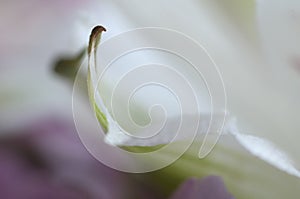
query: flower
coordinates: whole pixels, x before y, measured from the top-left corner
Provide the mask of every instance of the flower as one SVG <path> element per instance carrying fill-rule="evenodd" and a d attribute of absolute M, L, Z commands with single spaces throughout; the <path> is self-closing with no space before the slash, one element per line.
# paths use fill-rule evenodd
<path fill-rule="evenodd" d="M 158 1 L 145 2 L 137 1 L 92 1 L 84 7 L 65 1 L 67 9 L 60 10 L 61 6 L 60 2 L 51 6 L 46 6 L 37 1 L 23 3 L 9 2 L 2 6 L 5 23 L 5 38 L 2 42 L 1 55 L 1 114 L 1 132 L 8 132 L 7 129 L 21 129 L 28 121 L 35 121 L 42 115 L 54 112 L 71 118 L 71 95 L 69 87 L 50 73 L 49 69 L 54 57 L 75 54 L 87 46 L 87 39 L 91 28 L 101 22 L 109 30 L 103 36 L 103 42 L 114 35 L 133 28 L 152 26 L 174 29 L 185 33 L 203 44 L 214 58 L 222 74 L 227 89 L 228 107 L 233 118 L 237 118 L 237 124 L 227 126 L 234 133 L 228 136 L 223 135 L 214 149 L 206 159 L 196 159 L 199 147 L 193 145 L 191 149 L 174 164 L 161 170 L 142 177 L 144 182 L 148 183 L 161 193 L 170 194 L 180 182 L 191 176 L 203 177 L 212 174 L 221 176 L 229 190 L 236 198 L 282 198 L 288 196 L 296 199 L 299 194 L 299 179 L 297 178 L 299 165 L 297 141 L 299 126 L 297 119 L 299 91 L 298 57 L 297 34 L 298 3 L 290 1 L 284 3 L 277 1 L 272 3 L 273 10 L 269 2 L 256 0 L 238 1 L 227 0 L 220 2 L 214 1 L 188 2 L 172 1 L 172 5 Z M 56 165 L 54 159 L 62 155 L 60 150 L 48 160 L 54 168 L 63 167 L 62 171 L 67 171 L 69 164 L 65 163 Z M 37 6 L 41 12 L 26 19 L 22 14 L 30 11 Z M 54 186 L 53 190 L 59 190 L 58 193 L 73 195 L 73 189 L 69 187 L 61 189 Z M 49 147 L 45 152 L 51 154 L 53 149 Z M 48 142 L 40 140 L 45 148 Z M 161 158 L 170 158 L 171 153 Z M 47 186 L 52 186 L 52 182 L 47 182 Z M 68 153 L 63 159 L 73 154 Z M 266 54 L 260 54 L 262 50 Z M 291 27 L 294 31 L 289 31 Z"/>
<path fill-rule="evenodd" d="M 235 196 L 242 197 L 246 195 L 250 197 L 284 197 L 284 193 L 288 190 L 293 196 L 297 196 L 297 189 L 283 185 L 288 184 L 298 184 L 300 175 L 296 165 L 291 159 L 287 153 L 280 149 L 282 145 L 278 140 L 274 142 L 275 137 L 282 135 L 279 126 L 283 123 L 277 122 L 278 126 L 275 130 L 273 125 L 267 121 L 275 121 L 276 116 L 272 116 L 275 107 L 273 103 L 267 103 L 273 99 L 272 92 L 267 82 L 261 67 L 264 63 L 257 51 L 253 50 L 254 47 L 259 48 L 245 39 L 250 37 L 241 33 L 243 32 L 231 22 L 225 19 L 221 19 L 215 8 L 209 7 L 213 5 L 203 3 L 203 7 L 210 9 L 210 12 L 201 15 L 206 21 L 205 25 L 193 27 L 192 31 L 188 27 L 180 29 L 194 36 L 196 31 L 199 35 L 194 37 L 197 39 L 201 35 L 206 46 L 220 65 L 224 80 L 231 88 L 227 94 L 233 99 L 228 106 L 231 113 L 231 118 L 225 125 L 228 136 L 222 136 L 211 155 L 203 160 L 197 160 L 192 158 L 192 153 L 196 158 L 197 148 L 193 147 L 188 154 L 186 154 L 173 165 L 166 169 L 163 173 L 169 176 L 175 173 L 180 180 L 186 176 L 197 175 L 202 176 L 210 172 L 217 173 L 224 177 L 225 183 L 232 189 Z M 96 114 L 101 115 L 100 122 L 103 128 L 108 131 L 107 137 L 111 137 L 110 144 L 125 146 L 152 146 L 162 144 L 167 144 L 162 140 L 158 140 L 154 142 L 140 144 L 127 138 L 123 140 L 120 138 L 123 130 L 105 105 L 105 96 L 98 93 L 101 97 L 95 100 L 92 96 L 97 95 L 98 89 L 95 93 L 91 92 L 92 105 L 95 106 Z M 93 92 L 97 85 L 97 73 L 91 70 L 96 70 L 97 66 L 93 62 L 96 58 L 91 52 L 90 72 L 90 76 L 94 75 L 89 82 L 93 87 Z M 147 11 L 143 9 L 134 11 L 133 12 L 132 7 L 138 7 L 139 3 L 135 2 L 133 6 L 126 4 L 127 8 L 137 15 L 141 15 L 147 17 Z M 259 191 L 252 191 L 253 185 L 260 183 L 259 177 L 266 181 L 261 185 Z M 156 26 L 170 27 L 161 25 L 170 20 L 167 16 L 166 18 L 158 20 Z M 214 33 L 213 38 L 218 39 L 218 44 L 214 43 L 211 38 L 211 34 L 204 35 L 211 30 Z M 153 15 L 153 12 L 160 13 L 160 8 L 156 7 L 156 9 L 151 9 L 151 16 L 160 16 L 158 15 Z M 279 176 L 285 179 L 285 183 L 275 182 Z M 219 26 L 209 26 L 209 20 L 216 22 Z M 245 111 L 246 104 L 251 104 L 252 110 Z M 218 51 L 226 52 L 228 56 L 218 55 Z M 282 93 L 278 93 L 276 99 L 283 99 Z M 268 120 L 261 120 L 261 115 L 265 115 Z M 222 27 L 218 34 L 215 29 Z M 143 106 L 143 101 L 139 101 L 139 106 Z M 189 17 L 183 16 L 181 22 Z M 176 25 L 184 26 L 184 23 L 177 23 Z M 239 164 L 246 165 L 253 165 L 240 167 Z M 251 178 L 247 175 L 255 176 L 257 177 Z M 242 181 L 242 184 L 238 184 L 237 181 Z M 200 167 L 198 172 L 196 164 Z M 205 26 L 207 29 L 198 28 Z M 212 137 L 209 142 L 214 142 Z M 234 117 L 238 119 L 236 124 Z M 236 180 L 232 179 L 236 174 Z M 273 190 L 277 186 L 281 188 Z M 253 9 L 253 19 L 255 17 Z M 236 45 L 231 45 L 229 41 Z M 268 80 L 273 77 L 268 76 Z M 144 20 L 139 18 L 140 21 Z"/>

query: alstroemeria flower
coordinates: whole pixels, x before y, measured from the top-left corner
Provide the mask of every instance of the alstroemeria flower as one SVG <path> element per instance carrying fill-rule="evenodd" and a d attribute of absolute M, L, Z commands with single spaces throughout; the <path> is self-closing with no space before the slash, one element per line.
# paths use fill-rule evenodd
<path fill-rule="evenodd" d="M 12 30 L 11 25 L 23 22 L 32 22 L 22 17 L 33 9 L 41 11 L 44 17 L 32 15 L 32 19 L 37 19 L 39 23 L 21 23 L 25 26 L 14 26 L 12 39 L 4 39 L 5 53 L 1 53 L 1 64 L 6 69 L 16 65 L 19 76 L 15 75 L 14 70 L 5 70 L 1 71 L 1 94 L 4 98 L 1 109 L 1 127 L 20 125 L 18 118 L 22 120 L 29 118 L 29 110 L 34 112 L 41 107 L 41 112 L 50 110 L 58 104 L 63 113 L 71 111 L 67 107 L 69 96 L 64 96 L 68 91 L 50 75 L 44 66 L 50 65 L 53 57 L 64 50 L 68 53 L 78 51 L 85 47 L 90 29 L 98 23 L 104 24 L 109 31 L 104 36 L 104 40 L 113 35 L 129 29 L 145 26 L 157 26 L 182 31 L 197 40 L 202 42 L 217 62 L 221 70 L 228 93 L 229 104 L 228 109 L 233 117 L 237 117 L 237 124 L 232 126 L 231 130 L 239 132 L 233 135 L 222 137 L 210 155 L 203 160 L 196 159 L 198 148 L 194 147 L 185 155 L 174 164 L 154 174 L 156 185 L 163 190 L 177 186 L 179 182 L 190 176 L 206 176 L 213 173 L 222 176 L 226 185 L 236 198 L 283 198 L 288 196 L 292 198 L 298 198 L 299 192 L 299 179 L 282 171 L 286 171 L 297 176 L 298 172 L 285 154 L 278 151 L 279 148 L 291 155 L 292 159 L 297 161 L 295 165 L 299 167 L 297 139 L 299 128 L 297 118 L 298 108 L 298 95 L 297 84 L 296 73 L 284 69 L 280 69 L 277 76 L 280 81 L 276 82 L 270 72 L 274 65 L 261 63 L 261 57 L 257 55 L 255 20 L 255 2 L 251 0 L 243 1 L 225 0 L 221 2 L 216 0 L 183 2 L 179 1 L 166 2 L 156 1 L 147 2 L 135 0 L 129 2 L 121 1 L 104 1 L 93 1 L 93 7 L 78 17 L 73 11 L 70 15 L 64 10 L 57 16 L 57 10 L 42 4 L 13 2 L 26 8 L 16 11 L 1 5 L 2 13 L 8 9 L 8 17 L 13 23 L 8 22 L 5 30 Z M 275 20 L 275 31 L 264 31 L 262 29 L 273 23 L 261 21 L 260 29 L 265 37 L 271 39 L 285 25 L 285 21 Z M 34 97 L 26 95 L 27 103 L 19 108 L 19 102 L 11 103 L 10 99 L 20 99 L 18 94 L 26 93 L 30 90 L 35 93 Z M 298 55 L 297 50 L 293 50 L 287 57 L 279 60 L 295 65 L 297 71 Z M 282 2 L 278 4 L 277 9 L 282 8 L 284 12 L 291 13 L 293 19 L 297 19 L 296 3 L 285 8 Z M 258 7 L 260 11 L 260 16 L 267 16 L 272 10 L 266 1 L 256 1 L 266 6 Z M 278 39 L 266 40 L 265 46 L 269 46 L 272 50 L 281 49 L 282 45 L 274 46 Z M 285 30 L 289 33 L 285 38 L 289 38 L 289 45 L 297 43 L 297 37 Z M 50 25 L 61 21 L 71 15 L 72 20 L 54 27 Z M 69 45 L 66 38 L 76 35 L 76 42 Z M 75 21 L 77 30 L 66 25 Z M 22 51 L 22 58 L 15 59 L 18 51 Z M 271 165 L 255 157 L 257 156 L 268 161 Z M 35 72 L 28 70 L 28 66 L 33 66 Z M 267 141 L 261 137 L 270 139 L 276 146 Z M 73 3 L 68 3 L 66 7 L 70 8 Z M 285 83 L 289 84 L 288 89 L 284 88 Z M 38 4 L 44 9 L 36 9 Z M 21 81 L 11 81 L 12 77 Z M 277 53 L 273 58 L 280 59 Z M 9 31 L 5 38 L 12 35 Z M 280 16 L 278 12 L 272 16 Z M 167 158 L 173 154 L 165 154 Z M 7 49 L 13 49 L 11 54 Z M 26 45 L 22 45 L 26 39 Z M 40 34 L 38 30 L 43 30 Z M 24 64 L 24 69 L 20 71 Z"/>
<path fill-rule="evenodd" d="M 227 94 L 230 99 L 228 108 L 232 119 L 226 124 L 228 135 L 222 136 L 211 154 L 203 160 L 197 160 L 197 147 L 193 148 L 173 165 L 163 170 L 162 173 L 176 176 L 181 179 L 185 176 L 197 175 L 202 176 L 212 172 L 216 173 L 224 177 L 225 182 L 235 197 L 249 197 L 280 198 L 289 193 L 295 198 L 299 194 L 296 188 L 299 184 L 299 172 L 293 162 L 283 150 L 267 138 L 271 138 L 274 129 L 271 121 L 275 121 L 272 112 L 277 106 L 271 107 L 273 96 L 268 83 L 266 83 L 265 74 L 262 67 L 264 63 L 254 49 L 255 44 L 251 44 L 255 37 L 250 38 L 240 30 L 236 23 L 229 20 L 231 16 L 226 9 L 221 11 L 214 7 L 213 3 L 203 3 L 198 8 L 198 12 L 192 12 L 192 5 L 188 4 L 184 6 L 178 2 L 174 2 L 180 11 L 175 8 L 165 9 L 154 4 L 146 6 L 138 1 L 121 5 L 131 11 L 131 16 L 145 16 L 138 21 L 144 25 L 152 25 L 166 27 L 179 28 L 197 39 L 203 41 L 218 63 L 226 85 L 230 88 Z M 122 130 L 119 125 L 107 109 L 104 102 L 104 97 L 100 95 L 98 90 L 94 91 L 97 86 L 97 75 L 95 71 L 97 66 L 94 62 L 95 58 L 93 54 L 96 49 L 96 44 L 91 52 L 90 72 L 91 79 L 89 83 L 92 87 L 91 97 L 93 105 L 104 130 L 116 140 L 110 139 L 111 144 L 126 146 L 139 146 L 139 143 L 132 144 L 129 139 L 123 142 L 118 139 Z M 181 13 L 185 11 L 189 12 L 189 16 L 181 16 L 173 26 L 169 26 L 171 22 L 177 15 L 173 13 Z M 193 18 L 201 20 L 202 25 L 190 27 L 188 22 Z M 253 6 L 252 13 L 249 17 L 255 19 L 255 11 Z M 159 14 L 168 12 L 167 17 L 161 18 Z M 158 142 L 147 145 L 152 146 L 166 143 Z M 280 121 L 275 132 L 280 132 Z M 263 114 L 267 119 L 262 119 Z M 236 117 L 238 122 L 233 122 Z M 94 95 L 99 96 L 95 100 Z M 275 179 L 282 179 L 281 182 Z M 280 133 L 275 134 L 279 137 Z M 140 9 L 131 9 L 136 7 Z M 171 156 L 173 154 L 165 154 Z"/>

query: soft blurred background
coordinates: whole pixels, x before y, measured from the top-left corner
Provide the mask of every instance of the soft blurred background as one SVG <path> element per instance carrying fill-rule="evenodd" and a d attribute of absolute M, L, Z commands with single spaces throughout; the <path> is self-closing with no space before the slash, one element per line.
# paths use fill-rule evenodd
<path fill-rule="evenodd" d="M 249 173 L 234 175 L 222 175 L 227 171 L 210 170 L 206 173 L 194 176 L 201 177 L 217 175 L 221 178 L 208 178 L 206 183 L 200 183 L 198 179 L 191 179 L 181 186 L 184 192 L 176 192 L 176 188 L 187 179 L 193 176 L 192 172 L 177 178 L 172 176 L 172 172 L 155 172 L 147 174 L 126 174 L 106 167 L 92 157 L 82 145 L 76 131 L 72 115 L 72 73 L 60 74 L 53 68 L 59 64 L 69 66 L 78 64 L 78 60 L 74 60 L 87 45 L 90 31 L 96 24 L 102 24 L 109 30 L 103 36 L 103 40 L 130 29 L 151 26 L 169 28 L 181 31 L 204 44 L 216 60 L 224 77 L 225 86 L 230 88 L 228 93 L 229 109 L 237 115 L 243 130 L 268 138 L 290 154 L 299 169 L 300 162 L 298 142 L 299 124 L 299 49 L 296 24 L 299 20 L 299 3 L 280 1 L 274 3 L 275 10 L 266 12 L 271 9 L 265 1 L 243 0 L 142 1 L 100 0 L 85 1 L 81 0 L 29 0 L 25 1 L 9 0 L 0 0 L 0 198 L 6 199 L 63 198 L 101 198 L 105 199 L 136 198 L 217 198 L 198 190 L 211 190 L 215 193 L 220 193 L 218 198 L 232 198 L 226 192 L 221 179 L 225 177 L 225 185 L 229 184 L 229 191 L 237 198 L 245 193 L 253 193 L 262 186 L 267 189 L 258 191 L 265 198 L 271 198 L 267 190 L 271 190 L 273 185 L 257 184 L 251 188 L 242 188 Z M 276 187 L 282 187 L 284 191 L 276 190 L 283 196 L 289 193 L 292 199 L 299 197 L 299 180 L 288 177 L 281 183 L 277 181 Z M 282 31 L 272 19 L 278 15 L 278 24 L 286 24 L 285 12 L 289 13 L 294 21 Z M 266 179 L 279 179 L 287 174 L 279 174 L 271 169 L 274 176 Z M 261 162 L 261 168 L 269 168 Z M 261 170 L 260 167 L 248 170 Z M 294 34 L 290 35 L 289 27 Z M 284 49 L 279 52 L 273 49 Z M 234 159 L 235 164 L 240 162 Z"/>

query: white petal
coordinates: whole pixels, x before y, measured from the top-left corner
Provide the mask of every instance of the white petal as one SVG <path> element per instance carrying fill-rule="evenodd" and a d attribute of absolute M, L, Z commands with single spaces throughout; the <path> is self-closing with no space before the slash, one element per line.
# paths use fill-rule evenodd
<path fill-rule="evenodd" d="M 290 174 L 295 176 L 300 177 L 300 172 L 294 167 L 293 163 L 289 157 L 282 151 L 272 143 L 268 140 L 251 135 L 243 134 L 238 131 L 236 124 L 234 120 L 232 120 L 230 125 L 229 132 L 234 135 L 238 142 L 249 151 L 249 152 L 265 161 L 279 169 L 284 171 Z"/>

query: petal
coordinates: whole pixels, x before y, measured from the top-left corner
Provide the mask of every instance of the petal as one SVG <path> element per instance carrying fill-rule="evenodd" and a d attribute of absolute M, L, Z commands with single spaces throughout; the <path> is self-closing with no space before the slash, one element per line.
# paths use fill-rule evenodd
<path fill-rule="evenodd" d="M 289 156 L 268 140 L 250 135 L 245 134 L 241 134 L 237 129 L 235 121 L 233 121 L 229 130 L 231 134 L 235 137 L 240 144 L 251 153 L 256 156 L 267 162 L 275 167 L 288 173 L 288 174 L 296 176 L 300 178 L 300 173 L 294 165 L 293 160 L 292 162 Z"/>
<path fill-rule="evenodd" d="M 207 199 L 233 199 L 233 196 L 232 196 L 228 193 L 224 184 L 221 178 L 216 176 L 209 176 L 202 179 L 198 179 L 194 178 L 186 180 L 176 191 L 171 198 L 172 199 L 183 199 L 181 198 L 190 199 L 202 199 L 200 198 Z"/>

